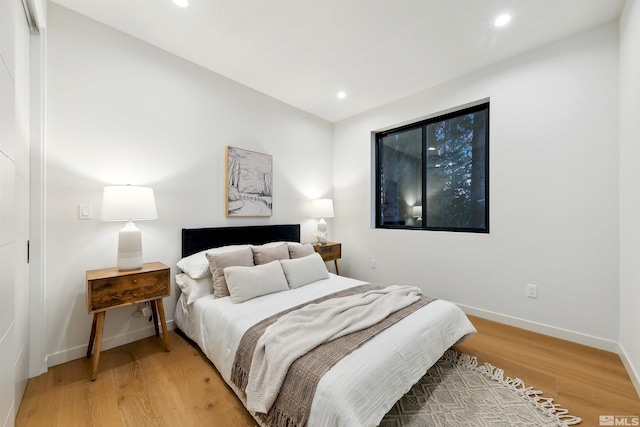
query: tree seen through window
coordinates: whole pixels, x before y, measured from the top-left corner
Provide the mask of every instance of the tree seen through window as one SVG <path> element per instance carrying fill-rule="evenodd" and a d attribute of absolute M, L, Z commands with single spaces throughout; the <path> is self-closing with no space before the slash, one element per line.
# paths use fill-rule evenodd
<path fill-rule="evenodd" d="M 488 153 L 489 103 L 470 108 L 381 133 L 376 135 L 377 195 L 376 228 L 400 228 L 488 232 Z"/>

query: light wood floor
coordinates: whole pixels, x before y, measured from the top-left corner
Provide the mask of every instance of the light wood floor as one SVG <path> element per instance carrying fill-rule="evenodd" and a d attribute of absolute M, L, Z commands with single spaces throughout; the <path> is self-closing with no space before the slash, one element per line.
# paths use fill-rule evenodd
<path fill-rule="evenodd" d="M 82 359 L 53 367 L 45 374 L 29 380 L 16 422 L 16 426 L 197 426 L 250 427 L 255 423 L 212 366 L 197 348 L 173 331 L 169 333 L 172 351 L 168 353 L 164 351 L 161 339 L 153 337 L 103 352 L 96 382 L 89 381 L 91 368 L 88 360 Z M 505 375 L 521 378 L 527 386 L 534 386 L 574 415 L 582 417 L 584 427 L 599 426 L 599 415 L 640 415 L 640 400 L 620 360 L 617 355 L 477 318 L 470 317 L 479 332 L 454 349 L 477 356 L 481 363 L 487 362 L 505 370 Z"/>
<path fill-rule="evenodd" d="M 470 316 L 469 317 L 479 333 L 454 348 L 458 351 L 477 356 L 480 363 L 487 362 L 506 371 L 504 376 L 519 377 L 527 385 L 543 391 L 545 397 L 550 397 L 573 415 L 581 417 L 584 421 L 578 425 L 586 427 L 599 426 L 599 415 L 640 415 L 640 399 L 618 355 L 604 351 Z"/>

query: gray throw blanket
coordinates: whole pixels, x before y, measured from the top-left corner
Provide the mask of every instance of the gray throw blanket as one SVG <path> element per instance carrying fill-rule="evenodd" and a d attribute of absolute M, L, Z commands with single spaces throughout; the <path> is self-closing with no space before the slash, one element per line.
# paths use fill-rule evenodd
<path fill-rule="evenodd" d="M 280 426 L 305 426 L 317 384 L 322 375 L 343 357 L 359 347 L 379 332 L 432 301 L 432 299 L 418 295 L 419 289 L 392 287 L 380 292 L 378 287 L 364 285 L 321 298 L 325 300 L 335 297 L 363 293 L 340 304 L 336 301 L 329 301 L 327 314 L 320 313 L 316 303 L 299 313 L 294 313 L 295 317 L 306 319 L 304 323 L 286 327 L 286 350 L 276 350 L 277 357 L 272 364 L 262 368 L 267 376 L 271 375 L 271 369 L 275 370 L 276 383 L 284 381 L 279 393 L 267 390 L 270 386 L 256 388 L 258 394 L 265 390 L 275 400 L 275 404 L 261 407 L 257 412 L 269 412 L 261 418 L 267 425 Z M 246 387 L 254 368 L 249 371 L 255 350 L 261 348 L 258 342 L 263 331 L 285 313 L 281 313 L 252 327 L 241 340 L 232 372 L 232 381 L 243 391 Z M 365 321 L 355 312 L 347 313 L 354 308 L 357 312 L 374 311 L 374 320 Z M 308 318 L 308 313 L 313 313 L 322 325 L 331 324 L 327 332 L 320 332 L 321 328 L 313 323 L 313 319 Z M 345 323 L 345 318 L 355 316 L 359 321 L 359 327 L 354 326 L 351 321 Z M 298 348 L 312 347 L 313 349 L 300 357 Z M 383 304 L 382 296 L 392 295 L 387 299 L 387 303 Z M 286 312 L 300 311 L 300 306 Z M 257 383 L 264 384 L 267 380 L 263 378 Z M 311 335 L 315 336 L 314 340 L 307 339 Z M 364 300 L 374 304 L 362 304 Z M 320 345 L 311 342 L 321 341 Z M 312 323 L 306 328 L 308 322 Z"/>
<path fill-rule="evenodd" d="M 390 286 L 379 290 L 371 290 L 361 294 L 332 299 L 316 304 L 310 304 L 284 316 L 268 328 L 259 340 L 255 348 L 247 386 L 245 391 L 247 396 L 247 409 L 254 412 L 267 413 L 276 399 L 288 370 L 294 361 L 319 345 L 377 324 L 389 315 L 417 301 L 422 293 L 418 287 Z"/>

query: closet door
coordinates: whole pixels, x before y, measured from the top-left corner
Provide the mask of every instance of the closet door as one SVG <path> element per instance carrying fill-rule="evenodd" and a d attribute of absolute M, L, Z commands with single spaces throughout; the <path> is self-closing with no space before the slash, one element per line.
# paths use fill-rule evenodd
<path fill-rule="evenodd" d="M 26 386 L 29 369 L 29 273 L 27 261 L 27 244 L 29 233 L 29 207 L 30 87 L 30 31 L 21 0 L 0 0 L 0 296 L 0 387 L 0 420 L 8 420 L 12 426 Z"/>
<path fill-rule="evenodd" d="M 30 286 L 28 243 L 30 236 L 30 175 L 31 113 L 32 109 L 31 98 L 31 44 L 33 37 L 39 38 L 37 34 L 30 31 L 22 0 L 13 0 L 15 9 L 15 109 L 14 119 L 15 141 L 15 177 L 14 181 L 15 201 L 15 211 L 14 215 L 15 227 L 14 279 L 15 289 L 15 351 L 14 355 L 15 393 L 15 414 L 17 412 L 29 378 L 30 336 L 30 303 L 31 299 Z"/>
<path fill-rule="evenodd" d="M 15 255 L 18 250 L 16 234 L 16 152 L 15 109 L 16 104 L 15 69 L 15 12 L 16 0 L 0 1 L 0 296 L 0 368 L 0 420 L 13 419 L 16 413 L 15 390 L 15 360 L 16 354 L 15 317 L 15 280 L 16 274 Z"/>

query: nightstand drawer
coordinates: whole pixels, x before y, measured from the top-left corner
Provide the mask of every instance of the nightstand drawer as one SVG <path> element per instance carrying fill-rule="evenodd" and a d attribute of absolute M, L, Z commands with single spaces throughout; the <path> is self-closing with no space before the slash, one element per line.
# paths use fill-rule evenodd
<path fill-rule="evenodd" d="M 108 279 L 101 279 L 90 282 L 91 290 L 91 306 L 92 311 L 106 308 L 111 306 L 137 302 L 169 295 L 166 276 L 165 272 L 156 272 L 151 274 L 137 275 Z"/>
<path fill-rule="evenodd" d="M 337 243 L 329 243 L 322 245 L 314 245 L 315 251 L 320 254 L 324 261 L 329 261 L 336 260 L 341 258 L 341 244 Z"/>
<path fill-rule="evenodd" d="M 170 292 L 169 286 L 170 280 L 169 276 L 170 270 L 167 268 L 161 270 L 137 272 L 115 275 L 108 277 L 88 277 L 87 283 L 88 287 L 88 296 L 87 300 L 89 313 L 103 310 L 117 306 L 136 303 L 161 297 L 169 296 Z"/>

